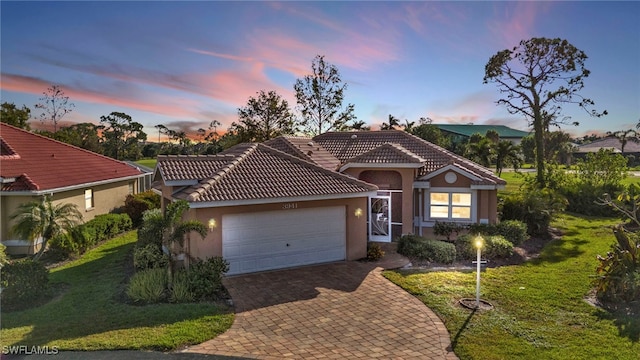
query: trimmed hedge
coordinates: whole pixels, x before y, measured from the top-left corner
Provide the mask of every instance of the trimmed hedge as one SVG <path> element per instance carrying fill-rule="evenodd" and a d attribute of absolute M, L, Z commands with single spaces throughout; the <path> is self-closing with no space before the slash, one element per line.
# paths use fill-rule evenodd
<path fill-rule="evenodd" d="M 132 195 L 132 194 L 126 196 L 125 204 L 121 209 L 121 211 L 129 215 L 135 227 L 141 226 L 144 212 L 148 210 L 160 208 L 161 199 L 159 195 L 150 190 L 141 193 Z"/>
<path fill-rule="evenodd" d="M 132 228 L 132 223 L 130 217 L 126 214 L 105 214 L 97 216 L 93 219 L 85 223 L 72 228 L 68 233 L 59 235 L 50 240 L 49 245 L 53 251 L 61 253 L 66 256 L 75 255 L 81 255 L 93 246 L 101 242 L 112 238 Z"/>
<path fill-rule="evenodd" d="M 500 235 L 493 235 L 489 236 L 483 236 L 484 242 L 484 246 L 482 250 L 482 257 L 489 260 L 493 259 L 510 257 L 513 253 L 513 244 Z M 467 234 L 459 237 L 456 241 L 455 246 L 457 254 L 457 259 L 462 260 L 475 260 L 477 255 L 477 250 L 474 245 L 474 240 L 477 235 Z"/>
<path fill-rule="evenodd" d="M 526 241 L 529 237 L 527 230 L 527 226 L 524 222 L 517 220 L 505 220 L 497 224 L 472 224 L 469 228 L 471 234 L 479 234 L 485 236 L 501 235 L 502 236 L 514 245 L 518 245 Z"/>
<path fill-rule="evenodd" d="M 433 262 L 448 264 L 453 263 L 456 257 L 456 249 L 453 243 L 443 241 L 428 239 L 414 235 L 403 235 L 398 241 L 397 252 L 403 255 Z"/>
<path fill-rule="evenodd" d="M 2 307 L 4 311 L 9 311 L 25 309 L 30 307 L 40 299 L 48 297 L 50 292 L 49 281 L 49 270 L 40 262 L 29 259 L 5 264 L 2 268 L 2 277 L 0 281 L 0 285 L 2 288 L 1 296 Z"/>

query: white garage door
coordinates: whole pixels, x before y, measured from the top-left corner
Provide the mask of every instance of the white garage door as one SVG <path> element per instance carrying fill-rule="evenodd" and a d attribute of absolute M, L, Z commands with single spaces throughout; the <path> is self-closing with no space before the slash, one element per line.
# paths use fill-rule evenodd
<path fill-rule="evenodd" d="M 346 255 L 346 215 L 344 206 L 338 207 L 325 207 L 227 215 L 223 216 L 222 223 L 223 256 L 230 264 L 229 275 L 283 268 L 333 261 L 344 260 Z"/>

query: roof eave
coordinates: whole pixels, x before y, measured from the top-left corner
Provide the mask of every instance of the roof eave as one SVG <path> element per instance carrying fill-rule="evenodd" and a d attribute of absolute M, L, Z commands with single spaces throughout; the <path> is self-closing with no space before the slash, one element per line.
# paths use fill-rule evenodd
<path fill-rule="evenodd" d="M 355 192 L 357 193 L 339 194 L 316 195 L 310 196 L 288 197 L 261 199 L 234 200 L 224 201 L 189 202 L 191 208 L 201 208 L 224 207 L 232 206 L 253 205 L 299 202 L 308 201 L 328 200 L 350 198 L 354 198 L 375 196 L 377 193 L 376 189 L 371 191 Z"/>
<path fill-rule="evenodd" d="M 0 191 L 0 195 L 25 196 L 37 196 L 50 194 L 57 193 L 79 189 L 107 184 L 117 182 L 124 181 L 141 178 L 147 174 L 143 174 L 128 176 L 127 177 L 115 178 L 93 182 L 85 183 L 63 187 L 48 189 L 37 190 L 29 191 Z"/>
<path fill-rule="evenodd" d="M 342 172 L 347 169 L 352 168 L 419 168 L 423 167 L 423 163 L 347 163 L 340 167 L 338 171 Z"/>

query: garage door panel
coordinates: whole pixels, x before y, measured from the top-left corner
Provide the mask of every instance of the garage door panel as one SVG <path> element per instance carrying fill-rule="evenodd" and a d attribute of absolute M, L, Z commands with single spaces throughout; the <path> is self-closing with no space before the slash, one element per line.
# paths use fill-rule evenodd
<path fill-rule="evenodd" d="M 346 253 L 346 219 L 345 207 L 330 207 L 244 214 L 237 214 L 224 216 L 222 221 L 223 235 L 223 257 L 230 262 L 230 274 L 235 274 L 303 265 L 331 261 L 344 260 Z"/>

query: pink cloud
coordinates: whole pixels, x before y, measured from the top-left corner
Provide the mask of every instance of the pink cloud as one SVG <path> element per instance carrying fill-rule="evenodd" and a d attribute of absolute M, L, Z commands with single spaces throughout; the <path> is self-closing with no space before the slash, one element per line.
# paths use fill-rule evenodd
<path fill-rule="evenodd" d="M 498 3 L 495 6 L 495 18 L 487 24 L 489 30 L 495 42 L 502 48 L 511 48 L 518 45 L 521 40 L 526 40 L 535 36 L 536 31 L 535 26 L 538 18 L 548 12 L 548 11 L 553 4 L 549 2 L 524 1 L 520 2 Z"/>
<path fill-rule="evenodd" d="M 78 101 L 101 104 L 112 105 L 116 107 L 123 107 L 167 116 L 184 117 L 189 117 L 194 116 L 193 112 L 186 110 L 189 107 L 171 105 L 174 99 L 173 97 L 165 97 L 156 95 L 154 99 L 141 101 L 142 100 L 100 92 L 94 90 L 65 85 L 61 86 L 66 94 L 73 101 Z M 47 88 L 51 86 L 50 82 L 37 78 L 19 75 L 9 74 L 2 73 L 1 76 L 2 81 L 0 86 L 2 90 L 18 92 L 38 95 L 42 95 Z"/>

